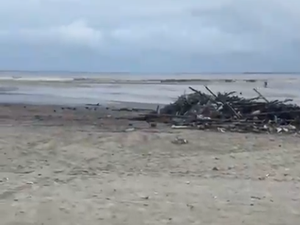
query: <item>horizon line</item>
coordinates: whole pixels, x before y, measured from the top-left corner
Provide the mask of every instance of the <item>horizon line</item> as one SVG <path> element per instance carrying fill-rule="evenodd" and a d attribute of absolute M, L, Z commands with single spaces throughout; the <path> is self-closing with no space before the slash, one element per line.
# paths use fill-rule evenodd
<path fill-rule="evenodd" d="M 278 72 L 262 71 L 254 71 L 246 72 L 248 71 L 234 72 L 207 72 L 203 71 L 195 72 L 139 72 L 119 71 L 113 71 L 115 72 L 109 71 L 87 71 L 57 70 L 1 70 L 0 68 L 0 73 L 5 73 L 3 72 L 12 73 L 18 73 L 22 72 L 27 73 L 66 73 L 83 74 L 81 73 L 90 74 L 133 74 L 131 75 L 138 74 L 169 74 L 177 75 L 198 74 L 250 74 L 248 75 L 255 74 L 300 74 L 300 70 L 298 73 L 297 71 L 293 72 L 286 72 L 282 71 Z"/>

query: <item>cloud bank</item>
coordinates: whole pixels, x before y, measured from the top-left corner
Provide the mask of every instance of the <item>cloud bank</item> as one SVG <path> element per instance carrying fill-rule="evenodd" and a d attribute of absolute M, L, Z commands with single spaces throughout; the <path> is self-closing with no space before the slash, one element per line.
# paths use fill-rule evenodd
<path fill-rule="evenodd" d="M 30 70 L 61 70 L 86 71 L 164 72 L 227 72 L 250 71 L 300 71 L 300 34 L 300 2 L 295 0 L 217 0 L 207 1 L 191 0 L 187 1 L 177 0 L 129 0 L 125 1 L 117 0 L 106 1 L 102 0 L 26 0 L 12 0 L 0 2 L 0 69 Z"/>

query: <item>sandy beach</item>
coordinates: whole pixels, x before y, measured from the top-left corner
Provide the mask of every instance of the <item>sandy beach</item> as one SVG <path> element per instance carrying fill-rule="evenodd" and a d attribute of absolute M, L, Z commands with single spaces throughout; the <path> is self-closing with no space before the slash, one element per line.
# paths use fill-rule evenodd
<path fill-rule="evenodd" d="M 0 128 L 1 140 L 0 147 L 0 224 L 7 225 L 108 224 L 150 224 L 230 224 L 234 225 L 247 224 L 285 224 L 296 225 L 300 220 L 300 138 L 296 135 L 249 134 L 212 132 L 196 130 L 172 130 L 168 125 L 160 124 L 153 129 L 148 123 L 128 120 L 124 117 L 136 115 L 145 111 L 119 111 L 120 105 L 141 108 L 155 108 L 156 104 L 166 104 L 190 86 L 200 89 L 204 83 L 178 84 L 125 84 L 121 82 L 96 84 L 83 81 L 78 83 L 74 82 L 1 80 Z M 240 91 L 247 95 L 254 95 L 252 88 L 259 86 L 267 98 L 282 98 L 293 97 L 297 100 L 298 93 L 292 88 L 281 88 L 285 85 L 292 87 L 296 84 L 295 78 L 277 80 L 272 78 L 269 88 L 262 89 L 263 80 L 252 82 L 244 82 L 209 81 L 209 86 L 216 91 Z M 178 137 L 188 140 L 187 144 L 177 145 L 173 141 Z M 81 103 L 100 105 L 87 106 Z"/>

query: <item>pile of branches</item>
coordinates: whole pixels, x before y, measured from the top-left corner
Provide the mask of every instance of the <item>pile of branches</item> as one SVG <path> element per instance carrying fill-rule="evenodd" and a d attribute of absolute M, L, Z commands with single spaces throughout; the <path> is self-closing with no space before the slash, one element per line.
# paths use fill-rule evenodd
<path fill-rule="evenodd" d="M 252 98 L 244 98 L 238 95 L 234 92 L 214 94 L 206 85 L 205 87 L 209 94 L 201 92 L 190 87 L 193 93 L 180 96 L 174 103 L 168 105 L 154 113 L 148 115 L 144 118 L 149 122 L 153 121 L 160 122 L 171 123 L 174 128 L 186 128 L 209 129 L 217 129 L 223 132 L 227 130 L 231 131 L 246 132 L 296 132 L 300 127 L 300 107 L 294 104 L 290 104 L 291 98 L 284 101 L 277 100 L 273 101 L 267 100 L 257 89 L 252 89 L 257 93 L 258 97 Z"/>

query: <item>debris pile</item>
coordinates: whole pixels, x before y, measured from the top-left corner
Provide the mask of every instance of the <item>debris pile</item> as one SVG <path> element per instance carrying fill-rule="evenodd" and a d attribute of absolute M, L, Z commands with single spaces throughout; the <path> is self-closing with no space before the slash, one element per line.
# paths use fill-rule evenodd
<path fill-rule="evenodd" d="M 206 85 L 205 87 L 209 94 L 201 92 L 190 87 L 193 93 L 181 96 L 173 103 L 168 105 L 154 113 L 148 114 L 140 118 L 149 122 L 159 122 L 170 123 L 174 129 L 204 129 L 217 130 L 221 132 L 229 131 L 240 132 L 268 132 L 272 133 L 277 132 L 293 133 L 297 132 L 300 127 L 300 107 L 294 104 L 290 104 L 291 98 L 284 101 L 270 101 L 263 96 L 257 89 L 252 89 L 257 93 L 258 97 L 252 98 L 243 98 L 239 96 L 234 92 L 226 93 L 213 93 Z"/>

